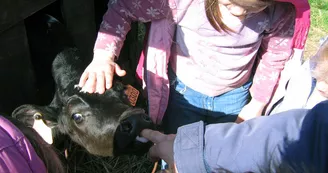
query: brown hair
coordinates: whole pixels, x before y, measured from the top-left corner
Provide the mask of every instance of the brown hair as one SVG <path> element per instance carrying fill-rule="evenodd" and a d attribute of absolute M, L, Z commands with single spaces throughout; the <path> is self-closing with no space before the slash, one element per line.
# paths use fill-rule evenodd
<path fill-rule="evenodd" d="M 29 141 L 37 154 L 43 162 L 44 163 L 48 173 L 64 173 L 65 171 L 64 167 L 59 157 L 53 147 L 44 141 L 42 137 L 32 128 L 27 126 L 15 119 L 10 117 L 6 117 L 6 120 L 7 119 L 13 123 L 25 136 Z"/>
<path fill-rule="evenodd" d="M 322 45 L 318 51 L 316 55 L 317 57 L 317 59 L 315 60 L 317 64 L 313 72 L 313 76 L 318 80 L 324 81 L 328 83 L 328 38 Z"/>
<path fill-rule="evenodd" d="M 228 32 L 234 32 L 234 31 L 224 24 L 221 17 L 222 17 L 219 9 L 219 5 L 218 0 L 205 0 L 205 9 L 207 18 L 212 26 L 218 31 L 221 32 L 221 31 Z M 235 5 L 239 6 L 243 8 L 247 11 L 256 11 L 256 10 L 264 8 L 273 4 L 274 0 L 230 0 L 231 3 Z"/>

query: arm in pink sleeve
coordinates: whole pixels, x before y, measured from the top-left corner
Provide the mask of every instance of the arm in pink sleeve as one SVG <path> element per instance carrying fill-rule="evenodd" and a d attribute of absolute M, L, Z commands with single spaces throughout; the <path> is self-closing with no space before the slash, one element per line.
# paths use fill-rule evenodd
<path fill-rule="evenodd" d="M 154 20 L 165 18 L 172 18 L 172 14 L 171 10 L 175 5 L 174 0 L 110 0 L 108 5 L 108 9 L 103 18 L 98 34 L 94 49 L 94 51 L 104 51 L 112 55 L 118 56 L 123 45 L 124 40 L 126 35 L 130 29 L 130 25 L 132 21 L 136 21 L 147 22 Z"/>
<path fill-rule="evenodd" d="M 293 49 L 292 46 L 292 39 L 294 31 L 295 15 L 295 11 L 292 5 L 288 6 L 286 4 L 282 4 L 276 7 L 273 18 L 273 23 L 272 21 L 271 27 L 265 34 L 262 40 L 261 46 L 259 52 L 259 63 L 255 73 L 252 86 L 250 90 L 252 97 L 256 100 L 264 103 L 268 103 L 272 96 L 274 89 L 277 84 L 279 80 L 281 71 L 284 69 L 285 62 L 289 59 L 292 54 Z"/>

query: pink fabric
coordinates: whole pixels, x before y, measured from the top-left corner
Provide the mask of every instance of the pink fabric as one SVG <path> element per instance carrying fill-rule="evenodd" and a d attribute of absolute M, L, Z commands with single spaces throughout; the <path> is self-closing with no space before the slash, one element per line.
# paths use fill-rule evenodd
<path fill-rule="evenodd" d="M 146 85 L 148 89 L 147 95 L 149 99 L 152 98 L 156 98 L 149 105 L 149 112 L 154 113 L 151 115 L 164 115 L 167 106 L 163 106 L 168 104 L 169 90 L 169 81 L 167 73 L 168 65 L 171 49 L 171 45 L 174 32 L 174 25 L 170 25 L 173 22 L 166 19 L 157 21 L 153 21 L 150 29 L 149 36 L 149 44 L 147 56 L 152 58 L 147 58 L 146 64 L 147 70 L 145 71 L 146 79 Z M 161 122 L 161 117 L 151 116 L 153 122 L 157 123 Z M 159 36 L 158 33 L 161 33 L 165 36 Z M 160 51 L 156 50 L 161 47 Z"/>
<path fill-rule="evenodd" d="M 297 49 L 304 49 L 304 48 L 309 30 L 310 24 L 311 23 L 310 18 L 310 6 L 308 2 L 308 0 L 276 0 L 276 1 L 293 3 L 296 9 L 296 15 L 295 26 L 294 35 L 293 39 L 294 45 L 293 47 Z"/>
<path fill-rule="evenodd" d="M 261 48 L 258 52 L 258 63 L 253 79 L 253 84 L 250 89 L 251 94 L 252 98 L 263 103 L 268 103 L 270 100 L 277 84 L 280 79 L 280 72 L 284 69 L 286 61 L 289 60 L 293 52 L 293 45 L 294 39 L 291 31 L 294 31 L 294 26 L 289 24 L 295 21 L 295 16 L 288 12 L 293 10 L 288 8 L 286 13 L 289 15 L 283 14 L 275 17 L 281 18 L 275 23 L 271 26 L 272 30 L 266 36 L 262 38 Z M 280 4 L 280 6 L 286 6 L 286 4 Z M 284 38 L 288 36 L 288 39 Z"/>
<path fill-rule="evenodd" d="M 145 22 L 152 21 L 150 30 L 149 31 L 147 57 L 141 56 L 137 70 L 137 76 L 142 77 L 146 89 L 149 102 L 149 113 L 153 121 L 159 124 L 161 121 L 167 106 L 169 91 L 167 72 L 167 65 L 170 55 L 173 33 L 175 28 L 174 23 L 178 23 L 181 19 L 193 0 L 186 0 L 176 1 L 172 0 L 167 4 L 163 1 L 157 5 L 153 0 L 137 1 L 139 0 L 129 1 L 120 0 L 122 1 L 114 1 L 109 5 L 109 9 L 106 14 L 95 45 L 95 50 L 99 49 L 106 50 L 111 53 L 118 55 L 125 36 L 129 28 L 129 23 L 133 20 L 137 20 Z M 288 0 L 296 6 L 295 34 L 292 40 L 290 50 L 295 47 L 303 50 L 309 27 L 310 21 L 309 3 L 305 0 Z M 265 70 L 258 69 L 254 78 L 269 77 L 270 68 L 276 70 L 277 75 L 283 68 L 286 57 L 281 57 L 284 59 L 274 59 L 268 55 L 263 55 L 259 65 L 264 64 Z M 254 98 L 264 102 L 268 102 L 270 97 L 277 82 L 278 78 L 270 82 L 264 82 L 253 85 L 251 91 Z M 145 12 L 134 7 L 144 7 Z M 115 26 L 111 26 L 111 21 L 115 21 Z M 120 15 L 120 20 L 114 16 Z M 267 91 L 262 89 L 267 87 Z M 274 69 L 275 65 L 279 68 Z"/>
<path fill-rule="evenodd" d="M 47 173 L 46 168 L 44 164 L 37 154 L 32 146 L 28 140 L 19 129 L 15 126 L 8 120 L 1 116 L 0 117 L 0 172 L 9 172 L 40 173 Z"/>
<path fill-rule="evenodd" d="M 206 14 L 204 8 L 199 8 L 197 3 L 193 3 L 188 7 L 188 12 L 178 24 L 176 31 L 175 43 L 172 48 L 174 54 L 170 57 L 170 64 L 173 70 L 181 81 L 190 88 L 205 95 L 213 97 L 218 96 L 241 86 L 248 80 L 252 74 L 252 70 L 256 67 L 255 60 L 259 60 L 260 63 L 253 81 L 251 92 L 253 98 L 264 103 L 269 101 L 275 86 L 279 78 L 279 73 L 283 68 L 286 61 L 292 53 L 292 40 L 294 28 L 295 14 L 295 10 L 291 4 L 286 4 L 278 3 L 257 14 L 248 14 L 242 22 L 240 20 L 232 18 L 230 23 L 226 24 L 238 33 L 233 33 L 217 32 L 212 26 L 204 24 L 201 21 L 207 22 L 207 16 L 199 14 Z M 192 23 L 193 20 L 198 21 Z"/>
<path fill-rule="evenodd" d="M 168 99 L 169 86 L 167 86 L 163 91 L 163 87 L 152 87 L 155 85 L 151 84 L 157 80 L 161 80 L 166 82 L 167 85 L 167 71 L 161 71 L 161 74 L 158 75 L 163 77 L 162 79 L 156 78 L 152 78 L 155 75 L 149 73 L 151 67 L 147 66 L 146 75 L 148 75 L 146 83 L 148 93 L 149 105 L 149 112 L 153 121 L 157 123 L 160 123 L 164 115 Z M 294 36 L 292 41 L 294 48 L 303 49 L 305 44 L 310 24 L 310 12 L 308 3 L 304 1 L 300 1 L 296 0 L 298 1 L 293 1 L 296 8 L 296 16 Z M 251 87 L 252 96 L 258 100 L 265 102 L 269 102 L 269 98 L 264 94 L 269 93 L 262 90 L 269 90 L 273 91 L 274 89 L 269 87 L 268 82 L 263 82 L 262 84 L 254 85 Z M 158 35 L 163 32 L 157 32 L 154 28 L 166 28 L 159 23 L 152 23 L 151 28 L 149 32 Z M 263 70 L 261 72 L 259 67 L 257 74 L 254 78 L 259 78 L 263 76 L 263 75 L 270 76 L 272 72 L 268 70 L 267 72 Z M 157 64 L 165 63 L 167 60 L 166 58 L 158 59 L 157 57 L 156 62 L 150 62 L 155 59 L 147 59 L 147 65 L 152 63 Z M 150 40 L 147 44 L 151 47 L 156 44 L 156 40 Z M 154 50 L 148 50 L 148 52 L 155 51 L 159 54 L 164 52 L 160 49 Z M 280 72 L 283 68 L 283 63 L 277 59 L 277 65 L 281 63 L 280 68 Z M 161 38 L 165 38 L 169 35 L 164 34 Z M 270 86 L 275 87 L 275 83 Z M 153 57 L 148 54 L 147 57 Z M 272 58 L 267 55 L 269 59 Z M 141 58 L 141 63 L 143 60 Z M 263 63 L 263 61 L 259 64 Z M 266 66 L 270 66 L 269 64 Z"/>

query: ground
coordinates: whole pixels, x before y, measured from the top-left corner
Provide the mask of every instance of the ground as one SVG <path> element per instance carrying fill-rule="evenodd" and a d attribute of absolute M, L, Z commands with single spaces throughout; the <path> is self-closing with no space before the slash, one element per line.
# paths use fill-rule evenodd
<path fill-rule="evenodd" d="M 311 8 L 311 26 L 307 41 L 306 43 L 304 55 L 305 58 L 309 58 L 315 54 L 318 48 L 318 44 L 320 39 L 324 36 L 328 35 L 328 0 L 309 0 Z"/>

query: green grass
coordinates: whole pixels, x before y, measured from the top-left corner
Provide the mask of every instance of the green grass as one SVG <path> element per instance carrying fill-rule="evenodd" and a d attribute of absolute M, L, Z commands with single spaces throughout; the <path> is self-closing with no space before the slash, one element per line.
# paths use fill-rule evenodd
<path fill-rule="evenodd" d="M 328 0 L 309 0 L 311 8 L 311 22 L 312 27 L 320 29 L 323 31 L 328 32 Z"/>
<path fill-rule="evenodd" d="M 324 10 L 325 8 L 327 11 L 328 7 L 328 3 L 327 3 L 328 1 L 326 0 L 309 0 L 309 3 L 312 5 L 310 6 L 315 8 L 322 9 Z"/>
<path fill-rule="evenodd" d="M 311 8 L 311 26 L 310 30 L 305 49 L 304 58 L 308 58 L 315 54 L 318 48 L 319 41 L 323 36 L 328 35 L 328 0 L 309 0 L 309 1 Z"/>

